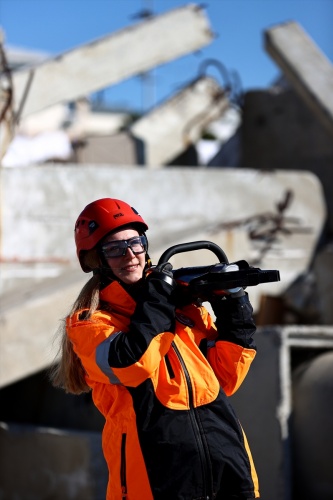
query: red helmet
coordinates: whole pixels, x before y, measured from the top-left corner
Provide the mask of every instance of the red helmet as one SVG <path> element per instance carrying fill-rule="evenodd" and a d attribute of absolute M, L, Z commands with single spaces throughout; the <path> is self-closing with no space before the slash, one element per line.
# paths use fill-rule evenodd
<path fill-rule="evenodd" d="M 135 209 L 123 201 L 116 199 L 104 198 L 95 201 L 87 205 L 81 213 L 78 218 L 75 225 L 75 240 L 78 258 L 84 272 L 89 272 L 92 270 L 85 266 L 82 259 L 84 252 L 92 249 L 109 233 L 128 224 L 132 224 L 136 227 L 140 233 L 144 233 L 148 228 L 146 223 Z"/>

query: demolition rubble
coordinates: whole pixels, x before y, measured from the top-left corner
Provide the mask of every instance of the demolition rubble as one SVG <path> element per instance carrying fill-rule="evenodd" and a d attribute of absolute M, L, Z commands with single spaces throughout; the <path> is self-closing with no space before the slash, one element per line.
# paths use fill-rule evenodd
<path fill-rule="evenodd" d="M 53 343 L 56 330 L 85 280 L 77 266 L 72 238 L 73 222 L 79 210 L 93 199 L 106 196 L 130 200 L 144 214 L 149 214 L 151 257 L 156 262 L 167 247 L 186 242 L 211 241 L 223 248 L 230 262 L 245 259 L 251 266 L 279 271 L 281 280 L 249 288 L 258 326 L 258 356 L 244 388 L 232 398 L 246 427 L 258 467 L 263 500 L 319 499 L 328 500 L 333 497 L 333 484 L 330 471 L 313 463 L 318 453 L 328 465 L 333 447 L 332 427 L 323 419 L 315 442 L 304 437 L 313 433 L 301 409 L 317 398 L 310 415 L 319 420 L 328 410 L 327 386 L 332 394 L 333 313 L 332 309 L 333 249 L 333 95 L 333 66 L 296 21 L 275 26 L 263 33 L 264 48 L 281 70 L 281 77 L 269 88 L 241 93 L 228 81 L 209 77 L 208 64 L 167 99 L 139 117 L 127 112 L 93 108 L 88 95 L 209 45 L 214 37 L 203 8 L 192 4 L 149 19 L 54 58 L 38 59 L 20 66 L 2 43 L 0 54 L 0 138 L 1 228 L 0 291 L 1 344 L 0 391 L 4 403 L 0 411 L 0 446 L 5 451 L 0 459 L 0 498 L 21 498 L 27 490 L 33 498 L 43 498 L 46 490 L 52 498 L 103 498 L 107 475 L 100 448 L 101 421 L 90 400 L 60 394 L 48 385 L 46 373 L 56 354 Z M 173 268 L 215 263 L 216 256 L 202 250 L 173 256 Z M 3 464 L 10 449 L 21 476 L 6 473 L 12 466 Z M 149 43 L 163 30 L 159 45 Z M 42 472 L 38 485 L 34 478 L 36 467 Z M 69 458 L 64 466 L 61 456 L 65 448 Z M 208 61 L 219 68 L 219 61 Z M 79 427 L 75 415 L 80 411 Z M 319 381 L 314 392 L 313 380 Z M 267 456 L 267 442 L 272 448 Z"/>

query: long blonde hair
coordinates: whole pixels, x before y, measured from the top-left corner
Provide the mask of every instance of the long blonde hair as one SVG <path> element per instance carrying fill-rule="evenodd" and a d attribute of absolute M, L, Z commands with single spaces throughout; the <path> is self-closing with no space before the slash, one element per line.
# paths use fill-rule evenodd
<path fill-rule="evenodd" d="M 67 393 L 78 394 L 91 391 L 86 382 L 86 374 L 81 361 L 74 351 L 72 343 L 67 335 L 66 326 L 66 318 L 63 319 L 56 335 L 57 340 L 60 336 L 58 354 L 56 359 L 61 358 L 53 364 L 49 371 L 49 375 L 52 385 L 64 389 Z M 94 274 L 89 281 L 85 284 L 74 303 L 69 313 L 69 317 L 73 316 L 77 311 L 85 310 L 84 320 L 89 319 L 99 306 L 99 295 L 101 279 L 99 274 Z M 96 261 L 96 253 L 88 252 L 85 257 L 85 261 L 92 269 L 96 269 L 96 264 L 99 265 Z"/>

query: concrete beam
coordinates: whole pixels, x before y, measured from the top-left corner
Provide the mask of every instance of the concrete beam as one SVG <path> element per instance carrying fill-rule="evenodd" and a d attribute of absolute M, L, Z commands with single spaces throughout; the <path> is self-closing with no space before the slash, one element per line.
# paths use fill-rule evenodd
<path fill-rule="evenodd" d="M 107 87 L 132 76 L 147 71 L 152 68 L 195 51 L 210 43 L 213 37 L 208 21 L 203 10 L 197 5 L 191 4 L 184 7 L 178 8 L 107 36 L 60 55 L 41 64 L 32 69 L 21 70 L 13 74 L 13 82 L 15 101 L 14 111 L 23 117 L 60 102 L 73 100 L 79 97 Z"/>
<path fill-rule="evenodd" d="M 202 131 L 209 123 L 218 118 L 229 108 L 229 101 L 223 89 L 211 78 L 202 77 L 185 87 L 172 98 L 138 120 L 131 128 L 132 135 L 143 142 L 144 163 L 151 168 L 157 168 L 166 164 L 183 152 L 189 145 L 195 143 L 200 137 Z"/>
<path fill-rule="evenodd" d="M 78 293 L 78 289 L 87 281 L 87 276 L 77 272 L 66 273 L 59 278 L 45 280 L 36 285 L 28 286 L 17 295 L 16 291 L 2 296 L 0 310 L 0 321 L 1 325 L 0 340 L 0 388 L 24 378 L 46 368 L 52 364 L 56 357 L 59 344 L 56 340 L 58 328 L 62 320 L 67 314 Z"/>
<path fill-rule="evenodd" d="M 53 342 L 58 327 L 70 308 L 83 285 L 89 277 L 80 271 L 75 252 L 73 229 L 77 216 L 85 205 L 95 199 L 106 197 L 116 197 L 126 200 L 141 213 L 149 225 L 150 256 L 155 264 L 166 249 L 175 244 L 203 240 L 213 241 L 223 249 L 231 262 L 243 259 L 263 269 L 280 269 L 281 282 L 266 283 L 248 290 L 254 309 L 258 310 L 262 294 L 276 296 L 284 292 L 297 277 L 306 272 L 311 261 L 326 218 L 326 209 L 321 187 L 316 177 L 309 172 L 281 171 L 264 172 L 248 169 L 169 168 L 156 170 L 88 165 L 45 166 L 41 167 L 5 168 L 0 170 L 1 203 L 0 306 L 0 387 L 10 384 L 47 367 L 53 361 L 57 344 Z M 171 260 L 174 268 L 216 263 L 217 257 L 208 249 L 175 255 Z M 281 219 L 276 207 L 282 203 L 287 189 L 294 194 Z M 275 241 L 265 245 L 265 233 L 270 240 L 277 228 Z M 50 279 L 51 271 L 56 274 Z M 42 272 L 48 273 L 48 280 Z"/>
<path fill-rule="evenodd" d="M 333 66 L 330 60 L 326 57 L 302 28 L 295 21 L 278 25 L 265 31 L 264 37 L 265 49 L 280 67 L 287 78 L 307 104 L 333 135 L 333 96 L 332 92 L 333 84 Z"/>

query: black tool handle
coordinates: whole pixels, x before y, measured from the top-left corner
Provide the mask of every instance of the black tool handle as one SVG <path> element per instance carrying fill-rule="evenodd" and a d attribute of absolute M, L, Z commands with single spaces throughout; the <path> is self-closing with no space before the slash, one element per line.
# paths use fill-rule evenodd
<path fill-rule="evenodd" d="M 203 240 L 201 241 L 197 241 L 186 243 L 178 244 L 171 247 L 164 252 L 159 259 L 158 264 L 161 264 L 169 261 L 169 260 L 173 255 L 190 251 L 205 249 L 212 251 L 218 258 L 219 262 L 227 264 L 229 263 L 228 259 L 224 251 L 216 244 L 212 242 Z"/>

